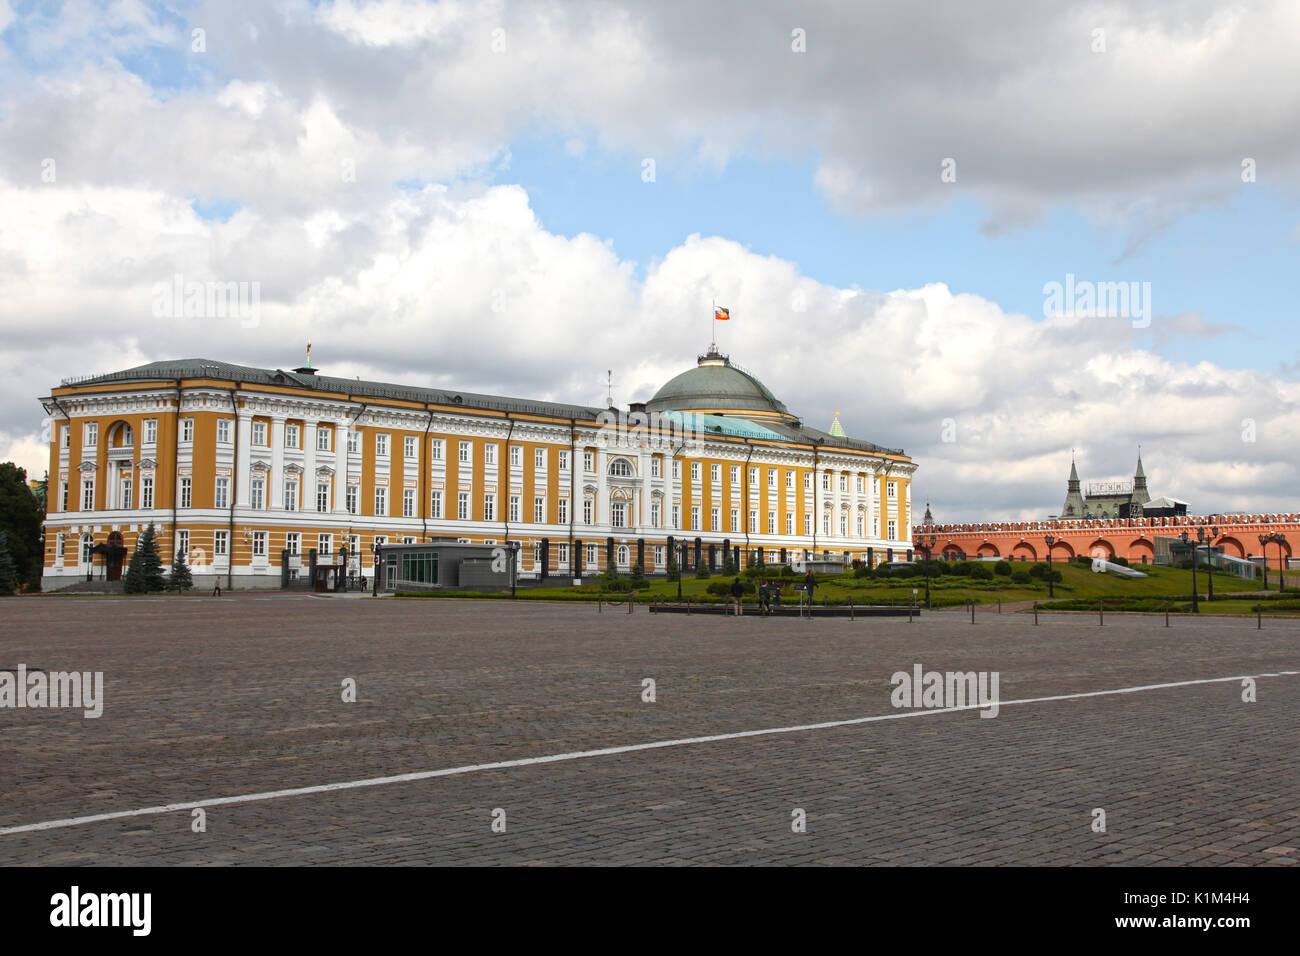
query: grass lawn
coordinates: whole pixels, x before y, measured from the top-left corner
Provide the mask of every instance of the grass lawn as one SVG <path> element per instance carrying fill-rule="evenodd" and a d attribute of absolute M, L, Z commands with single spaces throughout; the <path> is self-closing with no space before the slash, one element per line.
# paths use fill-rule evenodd
<path fill-rule="evenodd" d="M 1192 571 L 1172 568 L 1147 566 L 1148 578 L 1129 578 L 1107 573 L 1093 573 L 1088 565 L 1054 563 L 1053 568 L 1063 573 L 1063 580 L 1055 585 L 1055 598 L 1082 601 L 1117 600 L 1116 610 L 1124 599 L 1159 599 L 1161 610 L 1165 599 L 1191 600 Z M 920 577 L 883 580 L 861 580 L 848 575 L 819 576 L 815 596 L 817 603 L 896 606 L 924 602 L 926 581 Z M 969 599 L 982 604 L 1048 600 L 1048 588 L 1045 582 L 1016 585 L 1007 577 L 998 576 L 987 582 L 960 576 L 946 575 L 931 578 L 932 607 L 963 606 Z M 597 582 L 590 581 L 580 586 L 517 589 L 518 598 L 534 600 L 595 601 L 601 598 L 622 602 L 625 594 L 602 592 Z M 698 603 L 722 603 L 725 598 L 705 593 L 707 584 L 730 580 L 720 574 L 704 580 L 687 575 L 681 581 L 682 598 Z M 634 594 L 637 603 L 677 600 L 678 583 L 656 580 Z M 1261 583 L 1216 574 L 1216 593 L 1258 591 Z M 441 598 L 486 597 L 509 599 L 509 594 L 442 591 L 398 595 Z M 797 603 L 797 595 L 786 582 L 782 596 L 783 602 Z M 1197 572 L 1197 583 L 1204 595 L 1205 572 Z M 1234 606 L 1239 602 L 1216 601 L 1215 605 Z M 1253 608 L 1254 600 L 1245 600 L 1239 603 Z"/>

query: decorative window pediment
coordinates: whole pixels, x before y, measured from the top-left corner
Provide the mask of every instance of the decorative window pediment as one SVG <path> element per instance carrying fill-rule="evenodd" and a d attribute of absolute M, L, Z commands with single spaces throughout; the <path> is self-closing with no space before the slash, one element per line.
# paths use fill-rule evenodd
<path fill-rule="evenodd" d="M 156 460 L 149 458 L 142 458 L 136 464 L 136 468 L 149 470 L 156 469 L 158 466 Z"/>
<path fill-rule="evenodd" d="M 285 467 L 285 473 L 288 475 L 298 475 L 302 473 L 303 469 L 298 464 L 290 464 Z"/>
<path fill-rule="evenodd" d="M 97 464 L 92 461 L 82 461 L 77 467 L 78 470 L 84 472 L 92 472 L 97 470 Z"/>
<path fill-rule="evenodd" d="M 319 477 L 332 476 L 335 474 L 335 470 L 331 467 L 327 466 L 321 466 L 316 469 L 316 475 Z"/>
<path fill-rule="evenodd" d="M 250 465 L 250 470 L 254 472 L 264 473 L 270 470 L 268 463 L 264 461 L 255 461 Z"/>

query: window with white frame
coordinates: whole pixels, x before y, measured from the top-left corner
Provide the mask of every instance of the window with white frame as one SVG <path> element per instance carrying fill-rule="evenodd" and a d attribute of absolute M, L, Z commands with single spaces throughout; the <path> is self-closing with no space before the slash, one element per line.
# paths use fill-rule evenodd
<path fill-rule="evenodd" d="M 794 535 L 794 515 L 791 513 L 786 513 L 785 520 L 785 535 Z"/>
<path fill-rule="evenodd" d="M 767 475 L 768 481 L 768 489 L 774 489 L 777 487 L 777 469 L 768 469 Z"/>
<path fill-rule="evenodd" d="M 216 530 L 214 534 L 213 552 L 215 557 L 227 557 L 229 550 L 229 532 L 225 530 Z"/>
<path fill-rule="evenodd" d="M 470 496 L 468 492 L 459 492 L 457 502 L 457 516 L 458 520 L 469 520 L 469 500 Z"/>
<path fill-rule="evenodd" d="M 377 457 L 386 457 L 389 453 L 389 434 L 385 433 L 380 433 L 375 435 L 375 453 Z"/>
<path fill-rule="evenodd" d="M 534 466 L 535 470 L 542 470 L 546 468 L 546 456 L 545 449 L 538 447 L 540 448 L 534 448 Z"/>
<path fill-rule="evenodd" d="M 872 533 L 873 537 L 879 537 L 879 516 L 873 516 Z"/>
<path fill-rule="evenodd" d="M 700 462 L 694 460 L 690 465 L 691 482 L 697 482 L 700 480 L 701 474 Z"/>
<path fill-rule="evenodd" d="M 83 425 L 83 447 L 96 447 L 98 435 L 98 422 L 88 422 Z"/>
<path fill-rule="evenodd" d="M 463 463 L 471 463 L 471 441 L 461 440 L 458 446 L 458 462 Z"/>
<path fill-rule="evenodd" d="M 181 443 L 193 442 L 194 422 L 193 418 L 185 418 L 181 420 L 180 439 Z"/>
<path fill-rule="evenodd" d="M 677 505 L 672 505 L 671 510 L 672 527 L 675 531 L 680 529 L 680 507 Z"/>
<path fill-rule="evenodd" d="M 176 549 L 175 554 L 188 562 L 190 535 L 190 531 L 181 529 L 177 532 Z"/>
<path fill-rule="evenodd" d="M 583 523 L 589 525 L 594 523 L 594 503 L 592 498 L 586 497 L 583 502 Z"/>
<path fill-rule="evenodd" d="M 712 508 L 710 512 L 710 531 L 720 531 L 721 512 L 721 508 Z"/>
<path fill-rule="evenodd" d="M 285 447 L 288 449 L 300 449 L 300 426 L 296 424 L 290 423 L 285 425 Z"/>
<path fill-rule="evenodd" d="M 152 475 L 144 475 L 141 480 L 141 508 L 150 509 L 154 508 L 154 479 Z"/>
<path fill-rule="evenodd" d="M 847 515 L 842 513 L 840 516 L 839 525 L 839 532 L 841 536 L 847 536 L 848 532 L 848 519 Z"/>
<path fill-rule="evenodd" d="M 522 447 L 517 445 L 512 445 L 509 450 L 510 462 L 510 467 L 515 468 L 522 467 Z"/>
<path fill-rule="evenodd" d="M 383 487 L 376 487 L 374 497 L 374 514 L 377 516 L 386 516 L 388 513 L 388 503 L 387 488 Z"/>
<path fill-rule="evenodd" d="M 831 485 L 830 481 L 831 477 L 829 472 L 823 472 L 822 477 L 822 491 L 831 491 Z"/>
<path fill-rule="evenodd" d="M 729 531 L 734 532 L 740 532 L 740 510 L 732 508 L 730 514 L 730 518 Z"/>
<path fill-rule="evenodd" d="M 812 483 L 813 477 L 811 472 L 804 472 L 804 491 L 812 491 Z"/>
<path fill-rule="evenodd" d="M 627 503 L 624 501 L 615 501 L 611 503 L 611 526 L 618 528 L 622 528 L 627 527 Z"/>
<path fill-rule="evenodd" d="M 491 466 L 496 464 L 497 444 L 489 442 L 484 444 L 484 457 L 485 465 Z"/>
<path fill-rule="evenodd" d="M 654 553 L 655 567 L 663 567 L 665 563 L 666 548 L 662 545 L 655 546 Z"/>
<path fill-rule="evenodd" d="M 718 464 L 710 464 L 710 479 L 711 483 L 716 484 L 720 482 L 721 472 L 721 466 Z"/>
<path fill-rule="evenodd" d="M 700 506 L 692 506 L 690 514 L 690 523 L 689 530 L 700 530 Z"/>
<path fill-rule="evenodd" d="M 228 477 L 220 476 L 215 478 L 214 487 L 214 508 L 224 509 L 229 506 L 229 490 L 230 480 Z"/>
<path fill-rule="evenodd" d="M 823 534 L 830 534 L 831 530 L 831 517 L 829 511 L 823 514 L 822 530 Z"/>
<path fill-rule="evenodd" d="M 893 541 L 897 539 L 897 522 L 893 519 L 889 519 L 887 523 L 887 540 Z"/>
<path fill-rule="evenodd" d="M 445 441 L 442 439 L 435 439 L 430 442 L 430 461 L 442 461 L 445 453 Z"/>
<path fill-rule="evenodd" d="M 332 533 L 318 533 L 317 549 L 318 555 L 325 556 L 333 553 Z"/>
<path fill-rule="evenodd" d="M 860 538 L 865 536 L 865 520 L 863 515 L 859 513 L 856 519 L 856 535 Z"/>
<path fill-rule="evenodd" d="M 557 566 L 563 567 L 567 567 L 569 560 L 569 545 L 566 543 L 561 543 L 557 545 Z"/>
<path fill-rule="evenodd" d="M 436 519 L 441 519 L 443 516 L 443 492 L 440 490 L 435 490 L 431 492 L 430 510 L 430 517 Z"/>
<path fill-rule="evenodd" d="M 251 508 L 259 510 L 264 509 L 266 500 L 265 489 L 265 480 L 262 478 L 253 478 L 250 483 L 250 504 Z"/>
<path fill-rule="evenodd" d="M 329 452 L 332 447 L 331 443 L 332 431 L 329 427 L 318 425 L 315 430 L 316 438 L 316 449 L 319 451 Z"/>
<path fill-rule="evenodd" d="M 558 512 L 557 516 L 559 524 L 567 524 L 569 520 L 569 502 L 568 498 L 560 498 L 557 503 L 558 507 Z"/>
<path fill-rule="evenodd" d="M 680 478 L 680 461 L 677 459 L 673 459 L 671 467 L 671 476 L 674 481 Z"/>
<path fill-rule="evenodd" d="M 839 493 L 847 493 L 848 489 L 848 481 L 846 475 L 841 474 L 839 477 Z"/>
<path fill-rule="evenodd" d="M 70 449 L 70 427 L 67 423 L 59 426 L 59 444 L 62 449 Z M 151 420 L 146 420 L 146 428 Z"/>
<path fill-rule="evenodd" d="M 542 497 L 534 497 L 534 515 L 533 519 L 534 523 L 544 523 L 545 519 L 545 499 Z"/>
<path fill-rule="evenodd" d="M 803 532 L 804 536 L 812 536 L 813 532 L 813 525 L 812 527 L 813 517 L 811 514 L 805 514 L 804 519 L 804 530 Z"/>
<path fill-rule="evenodd" d="M 629 478 L 634 476 L 634 470 L 630 462 L 624 458 L 616 458 L 610 463 L 609 470 L 609 474 L 614 477 L 618 477 Z"/>
<path fill-rule="evenodd" d="M 776 533 L 776 512 L 768 512 L 767 525 L 767 533 L 770 535 Z"/>
<path fill-rule="evenodd" d="M 415 502 L 416 490 L 411 488 L 407 488 L 403 490 L 403 500 L 402 513 L 403 517 L 415 517 Z"/>
<path fill-rule="evenodd" d="M 562 450 L 558 452 L 558 468 L 563 471 L 569 470 L 569 450 Z"/>
<path fill-rule="evenodd" d="M 69 483 L 66 481 L 61 481 L 59 485 L 58 510 L 65 512 L 68 510 L 69 493 Z"/>
<path fill-rule="evenodd" d="M 661 525 L 661 505 L 659 499 L 653 499 L 651 503 L 651 526 L 658 529 Z"/>
<path fill-rule="evenodd" d="M 585 450 L 583 453 L 583 462 L 584 472 L 589 473 L 594 473 L 595 469 L 595 459 L 594 452 Z"/>
<path fill-rule="evenodd" d="M 586 555 L 585 568 L 590 571 L 596 571 L 598 566 L 598 553 L 596 544 L 588 544 L 586 547 Z"/>
<path fill-rule="evenodd" d="M 521 521 L 521 498 L 517 495 L 509 495 L 508 516 L 508 520 L 512 523 L 516 523 Z"/>
<path fill-rule="evenodd" d="M 856 492 L 860 495 L 865 494 L 865 477 L 862 475 L 856 475 Z"/>
<path fill-rule="evenodd" d="M 355 484 L 348 484 L 345 489 L 345 509 L 350 514 L 357 514 L 358 510 L 359 486 Z"/>
<path fill-rule="evenodd" d="M 897 496 L 897 483 L 892 481 L 887 483 L 887 499 L 894 500 Z"/>
<path fill-rule="evenodd" d="M 227 419 L 219 419 L 217 422 L 217 442 L 220 444 L 228 444 L 232 442 L 233 426 L 233 420 Z"/>
<path fill-rule="evenodd" d="M 267 447 L 267 424 L 263 421 L 254 421 L 251 426 L 251 444 L 258 447 Z"/>
<path fill-rule="evenodd" d="M 729 472 L 730 482 L 732 486 L 739 484 L 740 467 L 735 465 L 730 466 Z"/>
<path fill-rule="evenodd" d="M 285 511 L 294 511 L 298 510 L 298 483 L 296 479 L 285 479 L 283 487 L 283 503 Z"/>
<path fill-rule="evenodd" d="M 192 479 L 188 477 L 182 477 L 180 480 L 180 498 L 179 507 L 188 508 L 192 506 Z"/>
<path fill-rule="evenodd" d="M 361 436 L 359 431 L 355 430 L 351 430 L 347 433 L 346 446 L 348 454 L 356 454 L 360 453 L 360 444 Z"/>
<path fill-rule="evenodd" d="M 157 426 L 158 424 L 156 419 L 146 419 L 144 422 L 144 436 L 143 440 L 145 444 L 156 444 L 157 440 Z"/>
<path fill-rule="evenodd" d="M 749 513 L 749 533 L 754 534 L 758 533 L 758 512 L 752 509 Z"/>
<path fill-rule="evenodd" d="M 662 459 L 658 456 L 653 456 L 651 459 L 651 478 L 660 478 L 662 469 Z"/>
<path fill-rule="evenodd" d="M 415 436 L 404 436 L 404 458 L 409 459 L 415 459 L 417 456 L 417 440 Z"/>
<path fill-rule="evenodd" d="M 758 478 L 758 468 L 752 467 L 749 470 L 749 486 L 752 488 L 757 488 L 759 483 Z"/>
<path fill-rule="evenodd" d="M 495 521 L 495 508 L 496 498 L 495 494 L 489 493 L 484 495 L 483 521 Z"/>
<path fill-rule="evenodd" d="M 793 471 L 787 470 L 785 473 L 785 486 L 787 490 L 794 490 L 794 480 L 795 474 Z"/>
<path fill-rule="evenodd" d="M 297 556 L 301 554 L 301 534 L 298 532 L 288 532 L 286 536 L 286 549 L 290 556 Z"/>
<path fill-rule="evenodd" d="M 130 475 L 123 477 L 121 484 L 121 499 L 119 507 L 122 509 L 128 509 L 132 508 L 133 494 L 133 485 Z"/>
<path fill-rule="evenodd" d="M 327 482 L 317 482 L 316 487 L 316 512 L 325 513 L 330 511 L 330 484 Z"/>

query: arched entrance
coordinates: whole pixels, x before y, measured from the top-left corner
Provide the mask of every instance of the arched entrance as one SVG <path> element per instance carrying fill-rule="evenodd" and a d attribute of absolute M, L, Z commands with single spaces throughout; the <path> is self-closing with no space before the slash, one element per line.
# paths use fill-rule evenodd
<path fill-rule="evenodd" d="M 121 579 L 123 561 L 126 551 L 121 533 L 117 531 L 113 531 L 108 535 L 107 544 L 104 551 L 106 570 L 106 578 L 109 582 Z"/>

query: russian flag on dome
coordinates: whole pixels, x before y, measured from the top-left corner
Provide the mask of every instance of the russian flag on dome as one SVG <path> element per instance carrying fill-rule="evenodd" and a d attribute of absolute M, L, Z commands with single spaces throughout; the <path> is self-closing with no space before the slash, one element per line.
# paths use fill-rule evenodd
<path fill-rule="evenodd" d="M 727 308 L 719 307 L 715 307 L 715 320 L 729 320 L 729 311 Z"/>

